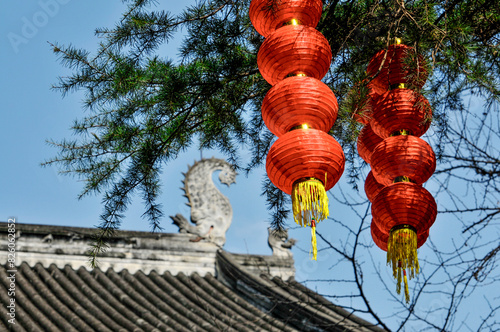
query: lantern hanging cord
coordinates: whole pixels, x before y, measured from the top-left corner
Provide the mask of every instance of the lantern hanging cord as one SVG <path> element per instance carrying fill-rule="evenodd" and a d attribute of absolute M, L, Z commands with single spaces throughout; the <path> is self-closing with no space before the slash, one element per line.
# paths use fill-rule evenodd
<path fill-rule="evenodd" d="M 417 233 L 415 229 L 408 225 L 401 225 L 392 228 L 390 232 L 387 247 L 387 264 L 393 267 L 393 276 L 397 281 L 396 290 L 399 295 L 401 291 L 401 282 L 404 282 L 406 304 L 410 301 L 408 286 L 407 269 L 411 280 L 419 271 L 419 266 L 417 254 Z"/>

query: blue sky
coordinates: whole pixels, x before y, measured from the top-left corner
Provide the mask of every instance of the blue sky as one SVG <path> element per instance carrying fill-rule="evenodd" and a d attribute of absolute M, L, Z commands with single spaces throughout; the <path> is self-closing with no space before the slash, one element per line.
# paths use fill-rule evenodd
<path fill-rule="evenodd" d="M 40 0 L 24 2 L 3 2 L 0 20 L 1 49 L 0 60 L 2 64 L 0 78 L 2 95 L 1 148 L 2 162 L 1 166 L 0 221 L 13 216 L 20 222 L 28 223 L 92 227 L 98 224 L 101 211 L 101 197 L 90 195 L 78 201 L 77 196 L 82 188 L 82 183 L 76 178 L 60 175 L 56 167 L 41 168 L 40 163 L 54 156 L 58 150 L 45 143 L 48 139 L 56 141 L 74 137 L 69 128 L 76 118 L 83 117 L 82 93 L 72 93 L 63 98 L 60 93 L 51 89 L 58 77 L 67 75 L 71 72 L 62 66 L 51 49 L 49 42 L 95 50 L 99 40 L 94 34 L 96 27 L 112 27 L 113 23 L 120 19 L 124 6 L 121 1 Z M 259 169 L 247 177 L 240 173 L 236 185 L 219 187 L 230 200 L 233 207 L 233 223 L 227 237 L 226 249 L 235 252 L 271 254 L 267 244 L 267 212 L 264 199 L 260 195 L 260 185 L 264 169 Z M 163 171 L 164 186 L 161 200 L 166 217 L 162 224 L 166 232 L 176 232 L 177 228 L 171 225 L 170 215 L 181 213 L 188 217 L 190 213 L 181 189 L 182 172 L 187 172 L 187 165 L 200 158 L 200 151 L 193 149 L 165 167 Z M 135 199 L 122 225 L 122 229 L 150 231 L 149 223 L 142 219 L 143 207 L 139 199 Z M 165 57 L 176 58 L 176 50 L 181 40 L 181 31 L 178 37 L 163 48 Z M 165 9 L 177 14 L 188 2 L 176 1 Z M 203 157 L 225 157 L 216 151 L 202 151 Z"/>
<path fill-rule="evenodd" d="M 23 223 L 93 227 L 99 223 L 99 216 L 102 211 L 101 196 L 88 196 L 78 201 L 77 197 L 82 188 L 82 183 L 76 178 L 60 175 L 56 167 L 41 167 L 40 163 L 54 156 L 58 151 L 46 143 L 46 139 L 57 140 L 74 137 L 69 128 L 75 119 L 83 117 L 82 93 L 72 93 L 63 98 L 60 93 L 50 89 L 59 76 L 69 75 L 70 71 L 62 66 L 51 49 L 49 42 L 78 47 L 94 51 L 99 40 L 94 34 L 96 27 L 110 27 L 121 17 L 124 7 L 121 1 L 40 0 L 23 3 L 5 2 L 0 15 L 1 59 L 2 120 L 0 124 L 1 152 L 2 158 L 0 184 L 0 221 L 13 216 Z M 267 244 L 268 214 L 264 198 L 260 196 L 261 184 L 265 171 L 261 167 L 247 177 L 241 173 L 231 187 L 218 186 L 230 200 L 233 208 L 233 223 L 227 234 L 225 249 L 231 252 L 259 254 L 272 254 Z M 190 211 L 180 189 L 182 177 L 181 172 L 187 172 L 187 165 L 200 158 L 200 151 L 194 149 L 182 155 L 163 169 L 164 186 L 161 201 L 166 216 L 162 222 L 165 232 L 178 232 L 168 216 L 180 213 L 189 218 Z M 321 263 L 330 260 L 329 256 L 320 252 L 317 263 L 309 261 L 310 229 L 297 229 L 290 220 L 290 236 L 299 240 L 293 250 L 296 261 L 298 279 L 315 278 L 321 269 L 327 271 L 331 266 Z M 149 223 L 142 219 L 143 207 L 140 199 L 136 198 L 130 207 L 121 229 L 150 231 Z M 178 37 L 163 48 L 165 57 L 175 58 L 177 49 L 182 37 L 182 30 Z M 331 241 L 335 241 L 335 226 L 326 221 L 317 226 Z M 179 12 L 187 2 L 174 2 L 165 8 L 173 13 Z M 202 151 L 203 157 L 225 157 L 216 151 Z M 335 201 L 330 203 L 330 214 L 340 219 Z M 384 254 L 380 251 L 379 256 L 383 262 Z"/>
<path fill-rule="evenodd" d="M 0 88 L 1 93 L 0 150 L 0 220 L 6 221 L 10 217 L 16 217 L 18 221 L 23 223 L 93 227 L 99 223 L 99 216 L 102 210 L 100 196 L 90 196 L 78 201 L 77 196 L 82 188 L 82 183 L 75 178 L 60 175 L 55 167 L 41 168 L 40 163 L 54 156 L 58 151 L 46 143 L 47 139 L 59 140 L 74 136 L 69 129 L 73 121 L 83 116 L 82 93 L 74 93 L 62 98 L 59 92 L 51 90 L 51 86 L 57 82 L 57 77 L 70 74 L 69 70 L 60 65 L 48 42 L 54 42 L 65 45 L 70 45 L 94 51 L 99 41 L 93 31 L 98 27 L 111 27 L 121 16 L 124 7 L 121 1 L 110 1 L 42 0 L 38 1 L 3 1 L 0 16 Z M 272 254 L 267 245 L 268 215 L 264 199 L 260 195 L 260 184 L 264 174 L 264 169 L 257 169 L 248 178 L 241 174 L 237 177 L 237 183 L 229 188 L 219 186 L 224 194 L 229 197 L 233 208 L 233 223 L 228 232 L 225 249 L 231 252 L 259 254 Z M 163 168 L 164 185 L 161 200 L 164 207 L 165 217 L 162 224 L 166 232 L 176 232 L 177 228 L 171 225 L 170 215 L 181 213 L 188 218 L 190 211 L 180 189 L 182 177 L 181 172 L 187 171 L 187 165 L 200 158 L 200 151 L 193 149 Z M 308 257 L 310 234 L 309 229 L 291 229 L 291 236 L 300 240 L 294 250 L 298 280 L 311 279 L 343 279 L 342 266 L 331 266 L 338 260 L 331 257 L 332 253 L 319 252 L 318 262 L 311 262 Z M 131 206 L 121 229 L 149 231 L 149 224 L 140 217 L 143 212 L 143 207 L 138 197 Z M 317 226 L 331 243 L 343 244 L 353 239 L 337 235 L 345 233 L 345 229 L 330 221 L 325 221 Z M 330 199 L 330 213 L 335 219 L 347 222 L 357 220 L 364 211 L 347 210 L 334 199 Z M 449 240 L 450 218 L 439 216 L 431 232 L 431 238 Z M 344 174 L 343 180 L 331 191 L 338 197 L 342 188 L 351 202 L 364 200 L 364 193 L 359 194 L 351 191 Z M 389 269 L 385 269 L 385 253 L 375 248 L 369 252 L 375 262 L 380 265 L 383 277 L 390 281 Z M 169 4 L 166 9 L 174 13 L 179 12 L 188 1 L 162 1 Z M 166 57 L 175 58 L 180 37 L 164 48 Z M 224 157 L 216 151 L 202 151 L 204 157 Z M 332 282 L 320 284 L 318 290 L 324 293 L 332 286 Z M 365 243 L 369 243 L 369 230 L 363 233 Z M 425 246 L 419 252 L 419 257 L 431 249 Z M 373 278 L 366 278 L 366 283 L 376 282 L 377 277 L 373 274 Z M 370 263 L 371 258 L 365 255 L 364 262 Z"/>

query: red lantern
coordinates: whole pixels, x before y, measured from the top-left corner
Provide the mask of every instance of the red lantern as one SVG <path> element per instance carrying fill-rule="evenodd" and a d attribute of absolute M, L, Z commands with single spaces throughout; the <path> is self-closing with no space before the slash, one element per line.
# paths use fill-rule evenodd
<path fill-rule="evenodd" d="M 294 75 L 301 74 L 318 79 L 323 78 L 330 66 L 332 55 L 329 43 L 323 35 L 315 29 L 310 27 L 304 26 L 288 25 L 277 30 L 266 38 L 259 50 L 257 58 L 258 66 L 261 74 L 266 81 L 272 85 L 274 85 L 290 75 Z"/>
<path fill-rule="evenodd" d="M 367 74 L 373 78 L 369 85 L 377 94 L 384 94 L 393 85 L 404 83 L 415 87 L 420 88 L 424 85 L 428 75 L 426 70 L 423 55 L 414 56 L 415 50 L 411 47 L 401 44 L 395 44 L 389 46 L 387 50 L 380 50 L 371 60 L 367 69 Z"/>
<path fill-rule="evenodd" d="M 398 182 L 389 185 L 380 191 L 372 203 L 372 214 L 380 229 L 385 233 L 389 233 L 392 228 L 399 225 L 409 225 L 416 229 L 418 234 L 430 228 L 436 219 L 437 211 L 437 206 L 433 197 L 426 189 L 419 185 L 409 182 Z"/>
<path fill-rule="evenodd" d="M 342 175 L 344 168 L 345 158 L 340 144 L 332 137 L 323 131 L 312 129 L 297 129 L 287 133 L 280 137 L 272 146 L 269 151 L 266 162 L 266 168 L 268 176 L 275 186 L 287 194 L 291 194 L 294 183 L 302 179 L 314 178 L 322 182 L 327 190 L 331 189 L 335 185 Z"/>
<path fill-rule="evenodd" d="M 371 128 L 370 124 L 368 124 L 363 127 L 358 136 L 357 143 L 357 147 L 358 153 L 363 160 L 370 164 L 371 162 L 371 156 L 373 151 L 377 145 L 381 143 L 384 140 L 377 135 L 376 135 Z"/>
<path fill-rule="evenodd" d="M 311 226 L 312 236 L 313 260 L 317 254 L 315 233 L 316 223 L 327 218 L 329 214 L 326 191 L 333 187 L 342 175 L 344 169 L 345 159 L 341 146 L 335 139 L 323 131 L 312 129 L 296 129 L 281 136 L 272 146 L 269 151 L 266 162 L 266 171 L 274 185 L 287 194 L 291 194 L 294 219 L 300 226 Z"/>
<path fill-rule="evenodd" d="M 331 89 L 324 83 L 314 78 L 308 77 L 300 77 L 296 76 L 285 79 L 272 87 L 265 96 L 262 106 L 262 116 L 266 125 L 273 134 L 279 137 L 294 128 L 302 125 L 327 132 L 333 125 L 337 117 L 338 109 L 337 99 Z"/>
<path fill-rule="evenodd" d="M 332 56 L 330 46 L 324 36 L 314 29 L 321 15 L 322 2 L 318 0 L 283 0 L 279 1 L 253 0 L 250 6 L 250 17 L 257 31 L 267 37 L 260 48 L 257 58 L 259 70 L 264 79 L 273 86 L 281 82 L 275 89 L 271 89 L 265 99 L 262 110 L 265 123 L 274 134 L 281 136 L 272 146 L 267 156 L 266 167 L 269 177 L 276 186 L 287 194 L 291 194 L 294 218 L 297 223 L 303 226 L 311 226 L 312 236 L 313 260 L 317 254 L 315 233 L 316 223 L 328 217 L 328 199 L 326 193 L 338 180 L 343 172 L 345 159 L 340 145 L 330 136 L 324 132 L 329 130 L 336 118 L 338 109 L 336 98 L 328 87 L 319 81 L 327 72 L 330 66 Z M 285 81 L 288 76 L 293 76 Z"/>
<path fill-rule="evenodd" d="M 385 186 L 377 182 L 374 176 L 372 171 L 370 171 L 366 178 L 364 188 L 367 197 L 370 202 L 373 202 L 373 200 L 377 195 Z"/>
<path fill-rule="evenodd" d="M 253 0 L 250 5 L 249 14 L 252 24 L 259 34 L 266 37 L 277 29 L 290 22 L 296 23 L 314 28 L 316 27 L 320 19 L 323 5 L 321 0 L 282 0 L 274 2 L 267 0 Z"/>
<path fill-rule="evenodd" d="M 428 143 L 417 137 L 409 135 L 400 135 L 386 138 L 379 144 L 374 149 L 370 160 L 373 173 L 376 181 L 384 185 L 390 185 L 397 177 L 407 177 L 413 182 L 420 185 L 427 181 L 434 172 L 436 167 L 436 158 L 432 149 Z"/>
<path fill-rule="evenodd" d="M 410 133 L 411 135 L 420 137 L 428 130 L 432 117 L 432 111 L 429 103 L 426 98 L 410 89 L 392 89 L 378 99 L 373 108 L 372 120 L 371 125 L 374 132 L 382 138 L 386 138 L 398 131 L 404 130 Z"/>
<path fill-rule="evenodd" d="M 401 287 L 401 281 L 404 280 L 405 294 L 406 301 L 409 302 L 409 294 L 406 270 L 409 269 L 411 279 L 419 271 L 419 267 L 417 254 L 418 238 L 423 237 L 435 221 L 437 213 L 437 206 L 435 201 L 431 194 L 421 186 L 408 182 L 399 182 L 390 185 L 380 191 L 372 203 L 372 211 L 373 221 L 382 234 L 389 234 L 387 242 L 387 261 L 392 267 L 394 276 L 397 280 L 397 292 L 400 293 Z M 379 234 L 375 234 L 381 242 L 386 239 Z"/>

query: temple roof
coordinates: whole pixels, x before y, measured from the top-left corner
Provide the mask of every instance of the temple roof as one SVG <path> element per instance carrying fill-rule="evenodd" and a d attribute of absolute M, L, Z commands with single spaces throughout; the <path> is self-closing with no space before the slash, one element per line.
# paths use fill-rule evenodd
<path fill-rule="evenodd" d="M 0 270 L 0 330 L 11 329 L 17 331 L 252 331 L 384 331 L 336 305 L 294 280 L 293 257 L 232 254 L 209 242 L 191 242 L 193 235 L 118 231 L 108 250 L 100 260 L 101 266 L 92 270 L 88 268 L 86 250 L 94 230 L 86 228 L 16 224 L 16 272 L 3 261 Z M 0 223 L 1 250 L 7 253 L 7 223 Z M 15 325 L 8 323 L 8 305 L 11 298 L 15 298 Z M 8 295 L 11 279 L 11 274 L 15 274 L 15 296 Z"/>

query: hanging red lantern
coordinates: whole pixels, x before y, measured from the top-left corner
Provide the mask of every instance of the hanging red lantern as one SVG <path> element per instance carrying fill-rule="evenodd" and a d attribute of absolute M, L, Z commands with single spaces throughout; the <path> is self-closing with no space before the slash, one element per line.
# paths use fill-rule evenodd
<path fill-rule="evenodd" d="M 337 99 L 331 89 L 321 81 L 311 77 L 304 77 L 296 76 L 287 78 L 272 87 L 265 96 L 262 106 L 262 116 L 266 125 L 273 134 L 279 137 L 294 128 L 302 125 L 327 132 L 331 129 L 337 117 L 338 111 Z"/>
<path fill-rule="evenodd" d="M 377 182 L 374 176 L 372 171 L 370 171 L 366 178 L 364 186 L 365 193 L 367 197 L 370 202 L 373 202 L 373 200 L 377 195 L 385 186 Z"/>
<path fill-rule="evenodd" d="M 429 103 L 426 98 L 410 89 L 403 89 L 397 88 L 387 92 L 378 99 L 373 108 L 372 120 L 371 125 L 373 131 L 382 138 L 386 138 L 395 133 L 403 130 L 414 136 L 420 137 L 427 131 L 430 125 L 432 117 L 432 111 Z"/>
<path fill-rule="evenodd" d="M 374 149 L 370 159 L 374 177 L 380 184 L 389 185 L 398 177 L 408 177 L 413 182 L 420 185 L 427 181 L 434 172 L 436 167 L 436 158 L 432 149 L 428 143 L 417 137 L 409 135 L 400 135 L 386 138 L 379 144 Z"/>
<path fill-rule="evenodd" d="M 340 144 L 332 137 L 323 131 L 312 129 L 296 129 L 283 135 L 272 145 L 267 156 L 266 169 L 268 176 L 274 185 L 284 192 L 292 196 L 293 215 L 296 223 L 302 226 L 312 226 L 312 239 L 313 259 L 316 259 L 317 253 L 315 231 L 316 223 L 327 218 L 329 214 L 327 191 L 333 187 L 340 178 L 344 170 L 345 158 Z"/>
<path fill-rule="evenodd" d="M 268 0 L 253 0 L 250 5 L 249 12 L 249 16 L 254 27 L 258 33 L 265 37 L 284 25 L 289 24 L 298 24 L 315 28 L 320 20 L 322 11 L 323 4 L 321 0 L 283 0 L 272 2 Z"/>
<path fill-rule="evenodd" d="M 437 214 L 437 206 L 433 197 L 424 187 L 410 182 L 397 182 L 387 186 L 380 191 L 372 203 L 372 214 L 380 229 L 385 233 L 389 233 L 391 229 L 399 225 L 409 225 L 416 229 L 418 233 L 430 228 L 434 222 Z"/>
<path fill-rule="evenodd" d="M 292 194 L 293 184 L 302 179 L 315 178 L 324 184 L 326 190 L 331 189 L 336 183 L 342 175 L 344 168 L 345 158 L 340 144 L 332 137 L 323 131 L 312 129 L 295 129 L 281 136 L 272 146 L 269 151 L 266 161 L 266 169 L 269 177 L 275 186 L 287 194 Z"/>
<path fill-rule="evenodd" d="M 260 73 L 267 82 L 274 85 L 290 75 L 302 75 L 319 79 L 323 78 L 330 66 L 332 55 L 329 43 L 323 35 L 315 29 L 310 27 L 298 25 L 288 25 L 277 30 L 268 36 L 260 47 L 257 57 L 257 61 Z"/>
<path fill-rule="evenodd" d="M 363 160 L 370 164 L 371 162 L 371 156 L 373 151 L 377 145 L 384 140 L 377 135 L 376 135 L 371 128 L 370 124 L 366 124 L 361 130 L 358 136 L 357 143 L 357 147 L 358 153 Z"/>
<path fill-rule="evenodd" d="M 394 44 L 389 46 L 387 50 L 380 50 L 371 60 L 367 69 L 367 74 L 373 78 L 369 85 L 377 94 L 384 94 L 393 85 L 405 83 L 412 87 L 421 88 L 426 82 L 428 73 L 425 68 L 425 61 L 422 55 L 416 56 L 414 49 L 403 44 Z"/>
<path fill-rule="evenodd" d="M 338 180 L 343 172 L 345 160 L 341 147 L 333 138 L 324 132 L 329 130 L 336 118 L 338 109 L 337 101 L 331 90 L 319 81 L 327 72 L 330 66 L 332 56 L 330 46 L 324 36 L 314 29 L 321 15 L 322 2 L 318 0 L 285 0 L 279 1 L 253 0 L 250 6 L 250 17 L 258 32 L 266 37 L 258 52 L 257 59 L 259 70 L 264 79 L 273 86 L 280 83 L 275 89 L 271 89 L 265 99 L 262 110 L 264 121 L 271 131 L 280 137 L 270 149 L 266 162 L 266 169 L 271 180 L 279 189 L 292 196 L 293 213 L 295 221 L 302 226 L 312 226 L 313 260 L 317 254 L 315 233 L 316 223 L 328 217 L 328 199 L 326 193 Z"/>
<path fill-rule="evenodd" d="M 435 201 L 431 194 L 424 188 L 416 184 L 409 182 L 399 182 L 389 185 L 381 190 L 375 198 L 372 204 L 372 212 L 373 220 L 383 234 L 389 234 L 387 242 L 387 256 L 388 264 L 392 266 L 394 278 L 397 280 L 397 292 L 400 293 L 401 287 L 401 281 L 404 280 L 405 294 L 406 301 L 409 302 L 409 295 L 406 270 L 409 269 L 411 279 L 419 270 L 418 259 L 416 250 L 418 246 L 418 234 L 422 234 L 430 228 L 436 219 L 437 213 L 437 206 Z"/>

